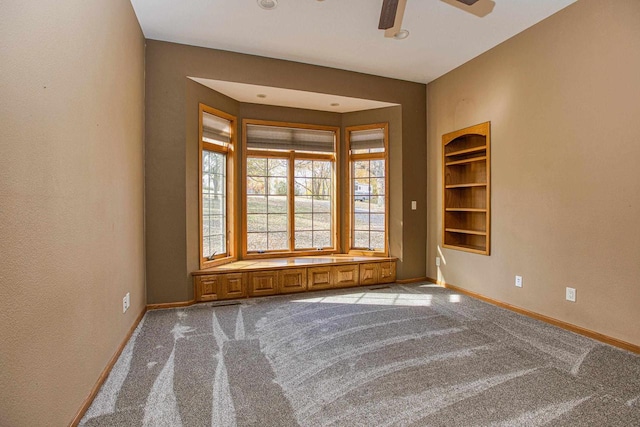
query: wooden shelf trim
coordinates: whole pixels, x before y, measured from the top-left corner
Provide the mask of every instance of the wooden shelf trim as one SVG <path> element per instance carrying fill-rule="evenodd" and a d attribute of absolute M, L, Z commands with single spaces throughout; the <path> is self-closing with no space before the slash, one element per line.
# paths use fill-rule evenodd
<path fill-rule="evenodd" d="M 486 144 L 481 146 L 475 147 L 444 154 L 447 157 L 451 157 L 461 155 L 468 154 L 476 152 L 485 151 L 487 148 Z"/>
<path fill-rule="evenodd" d="M 486 231 L 472 230 L 460 229 L 450 228 L 446 228 L 445 231 L 448 232 L 463 234 L 469 234 L 473 235 L 486 236 L 487 232 Z"/>
<path fill-rule="evenodd" d="M 489 210 L 482 208 L 446 208 L 445 210 L 448 212 L 460 212 L 485 213 Z"/>
<path fill-rule="evenodd" d="M 462 188 L 481 187 L 486 187 L 488 183 L 464 183 L 466 184 L 462 184 L 446 185 L 445 188 L 448 189 Z"/>
<path fill-rule="evenodd" d="M 488 158 L 485 156 L 477 156 L 479 157 L 474 157 L 466 159 L 455 161 L 453 161 L 445 163 L 446 166 L 462 165 L 474 162 L 483 161 L 484 161 Z"/>

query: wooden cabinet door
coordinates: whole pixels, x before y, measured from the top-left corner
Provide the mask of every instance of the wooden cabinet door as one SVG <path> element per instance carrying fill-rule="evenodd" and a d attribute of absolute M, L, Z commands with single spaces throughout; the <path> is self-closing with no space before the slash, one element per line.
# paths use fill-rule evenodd
<path fill-rule="evenodd" d="M 366 285 L 377 284 L 379 279 L 379 275 L 380 263 L 365 263 L 360 265 L 360 285 Z"/>
<path fill-rule="evenodd" d="M 357 264 L 349 265 L 340 265 L 332 267 L 333 281 L 335 287 L 343 287 L 358 286 L 360 278 L 359 275 L 359 267 Z"/>
<path fill-rule="evenodd" d="M 395 282 L 396 278 L 396 261 L 389 261 L 380 263 L 379 279 L 379 283 L 390 283 Z"/>
<path fill-rule="evenodd" d="M 278 293 L 302 292 L 307 290 L 307 268 L 301 268 L 299 269 L 290 269 L 280 270 L 278 273 Z"/>
<path fill-rule="evenodd" d="M 194 281 L 195 283 L 195 297 L 196 301 L 210 301 L 218 299 L 218 292 L 221 286 L 222 275 L 215 274 L 217 275 L 210 275 L 196 276 Z"/>
<path fill-rule="evenodd" d="M 260 296 L 273 295 L 277 293 L 278 273 L 277 271 L 258 271 L 249 273 L 249 296 Z"/>
<path fill-rule="evenodd" d="M 334 282 L 333 280 L 332 267 L 327 266 L 325 267 L 316 267 L 308 268 L 308 290 L 314 290 L 329 289 L 333 287 Z"/>
<path fill-rule="evenodd" d="M 227 299 L 242 298 L 247 296 L 247 285 L 246 274 L 240 273 L 229 273 L 224 275 L 225 277 L 223 283 L 222 283 L 220 299 Z"/>

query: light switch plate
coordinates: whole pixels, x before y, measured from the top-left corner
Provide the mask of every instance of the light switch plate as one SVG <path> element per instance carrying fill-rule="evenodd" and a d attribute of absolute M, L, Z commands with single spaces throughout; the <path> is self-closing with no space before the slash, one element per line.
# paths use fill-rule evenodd
<path fill-rule="evenodd" d="M 413 210 L 417 210 L 417 201 L 411 201 L 411 209 Z"/>
<path fill-rule="evenodd" d="M 515 276 L 515 286 L 521 288 L 523 285 L 523 280 L 522 276 Z"/>

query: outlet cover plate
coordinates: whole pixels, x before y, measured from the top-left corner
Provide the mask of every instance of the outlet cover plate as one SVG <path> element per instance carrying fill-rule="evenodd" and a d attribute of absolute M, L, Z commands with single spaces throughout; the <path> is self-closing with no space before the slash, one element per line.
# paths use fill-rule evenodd
<path fill-rule="evenodd" d="M 576 302 L 576 288 L 566 287 L 566 300 L 572 302 Z"/>
<path fill-rule="evenodd" d="M 522 288 L 523 284 L 523 280 L 522 276 L 515 276 L 515 286 L 521 288 Z"/>
<path fill-rule="evenodd" d="M 441 261 L 440 257 L 436 257 L 435 260 L 435 262 L 436 266 L 440 266 L 441 262 Z"/>

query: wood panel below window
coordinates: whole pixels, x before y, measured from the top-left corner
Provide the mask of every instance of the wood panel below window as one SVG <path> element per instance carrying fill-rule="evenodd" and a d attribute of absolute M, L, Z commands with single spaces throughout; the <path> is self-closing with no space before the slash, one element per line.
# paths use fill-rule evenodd
<path fill-rule="evenodd" d="M 387 257 L 321 256 L 314 257 L 301 257 L 282 259 L 264 259 L 256 261 L 240 261 L 209 269 L 194 272 L 195 297 L 198 302 L 292 293 L 313 290 L 320 290 L 394 282 L 396 278 L 396 259 Z"/>

